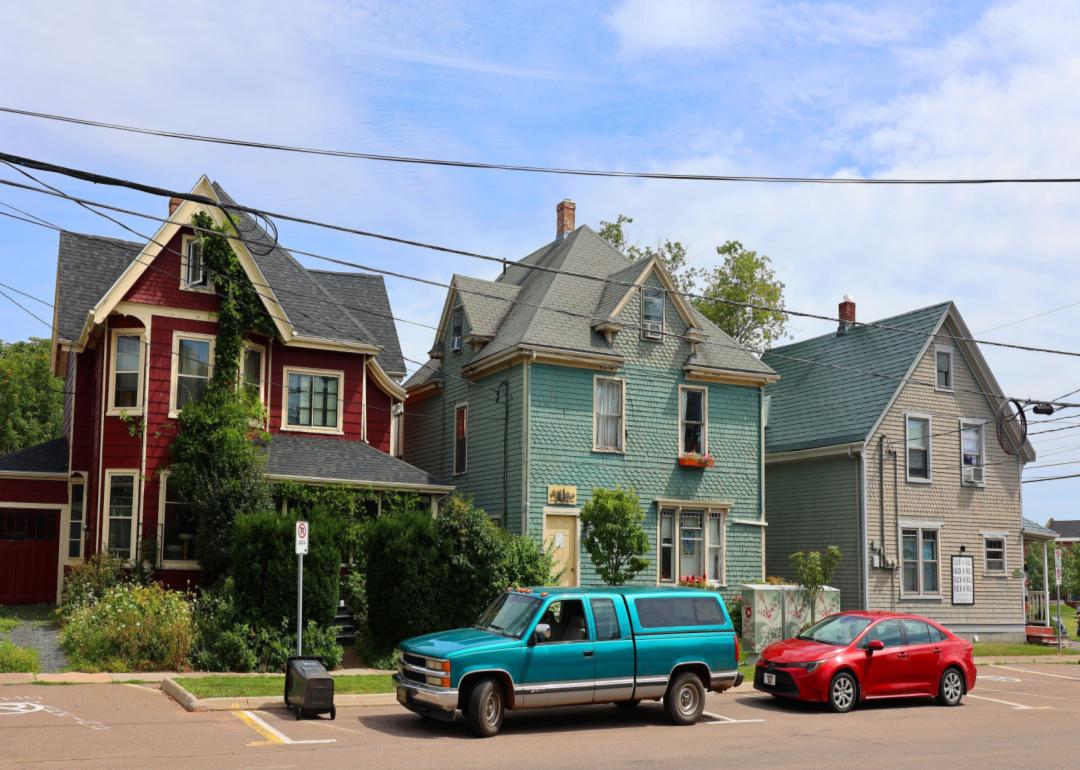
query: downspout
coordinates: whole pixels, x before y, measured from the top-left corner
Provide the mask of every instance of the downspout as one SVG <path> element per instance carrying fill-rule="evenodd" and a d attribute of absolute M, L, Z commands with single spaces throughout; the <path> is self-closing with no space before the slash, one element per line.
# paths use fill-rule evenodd
<path fill-rule="evenodd" d="M 894 528 L 898 536 L 896 558 L 892 566 L 892 589 L 891 598 L 892 608 L 895 612 L 899 594 L 897 583 L 897 574 L 901 567 L 901 551 L 899 518 L 898 453 L 890 444 L 890 452 L 893 458 L 893 471 L 894 479 L 893 483 L 894 511 Z"/>
<path fill-rule="evenodd" d="M 138 540 L 132 544 L 136 564 L 140 563 L 143 556 L 142 547 L 145 537 L 142 530 L 144 522 L 145 506 L 146 464 L 148 422 L 149 414 L 149 399 L 151 360 L 152 316 L 148 316 L 144 322 L 146 329 L 146 348 L 144 378 L 144 390 L 142 404 L 142 433 L 139 481 L 139 497 L 136 516 L 136 533 Z M 160 567 L 160 549 L 157 557 L 153 566 Z M 163 523 L 163 511 L 158 511 L 159 522 Z"/>
<path fill-rule="evenodd" d="M 97 459 L 98 468 L 97 501 L 95 515 L 95 526 L 94 537 L 96 545 L 95 554 L 101 552 L 105 545 L 102 538 L 104 483 L 104 461 L 103 457 L 104 427 L 107 397 L 109 388 L 108 375 L 110 344 L 110 333 L 109 324 L 105 323 L 101 354 L 101 373 L 99 379 L 99 386 L 101 390 L 99 421 L 99 449 Z"/>
<path fill-rule="evenodd" d="M 536 359 L 536 351 L 529 351 L 530 357 L 523 362 L 523 419 L 522 454 L 523 458 L 522 469 L 522 486 L 521 527 L 520 534 L 525 537 L 528 533 L 529 499 L 529 479 L 530 417 L 530 377 L 531 365 Z"/>
<path fill-rule="evenodd" d="M 868 569 L 867 516 L 866 509 L 863 503 L 863 453 L 852 447 L 848 447 L 848 454 L 850 458 L 856 461 L 856 503 L 858 510 L 858 529 L 859 555 L 857 576 L 859 580 L 862 609 L 867 608 L 868 596 Z"/>
<path fill-rule="evenodd" d="M 762 522 L 766 522 L 766 497 L 765 458 L 765 441 L 766 419 L 765 407 L 766 401 L 765 386 L 761 385 L 759 389 L 759 431 L 760 435 L 759 448 L 759 482 L 760 510 L 759 517 Z M 760 555 L 761 575 L 760 580 L 764 583 L 766 579 L 766 547 L 767 527 L 763 526 L 760 529 Z M 727 534 L 725 531 L 725 544 Z"/>

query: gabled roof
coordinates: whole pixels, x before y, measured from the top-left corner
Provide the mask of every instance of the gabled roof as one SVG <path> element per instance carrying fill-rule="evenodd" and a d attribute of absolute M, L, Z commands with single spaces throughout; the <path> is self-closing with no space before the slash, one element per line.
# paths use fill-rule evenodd
<path fill-rule="evenodd" d="M 519 286 L 478 279 L 455 274 L 452 280 L 452 286 L 458 290 L 455 295 L 459 297 L 473 334 L 482 337 L 493 337 L 503 320 L 513 307 L 513 302 L 522 291 Z"/>
<path fill-rule="evenodd" d="M 308 273 L 344 307 L 367 327 L 374 336 L 374 341 L 384 349 L 376 355 L 376 359 L 387 373 L 396 376 L 404 376 L 406 370 L 399 339 L 383 277 L 379 275 L 308 269 Z"/>
<path fill-rule="evenodd" d="M 142 250 L 143 244 L 125 240 L 61 231 L 59 238 L 57 269 L 56 314 L 56 335 L 60 341 L 77 342 L 87 320 L 87 315 Z"/>
<path fill-rule="evenodd" d="M 629 290 L 627 284 L 633 283 L 641 274 L 649 260 L 643 259 L 632 263 L 610 275 L 599 300 L 596 309 L 597 320 L 606 320 L 612 317 L 616 308 L 625 296 Z"/>
<path fill-rule="evenodd" d="M 66 439 L 61 437 L 26 448 L 0 457 L 0 473 L 66 474 L 68 467 L 68 444 Z"/>
<path fill-rule="evenodd" d="M 770 453 L 838 445 L 864 440 L 892 399 L 912 365 L 942 321 L 951 304 L 946 302 L 885 319 L 877 323 L 909 330 L 914 333 L 871 326 L 857 325 L 841 335 L 834 332 L 767 351 L 762 359 L 782 376 L 766 389 L 770 397 L 768 425 L 766 431 L 766 451 Z"/>
<path fill-rule="evenodd" d="M 409 390 L 431 382 L 442 382 L 442 363 L 440 359 L 431 358 L 404 382 L 404 387 Z"/>
<path fill-rule="evenodd" d="M 1080 520 L 1056 520 L 1052 518 L 1048 522 L 1047 526 L 1058 535 L 1064 538 L 1080 538 Z"/>
<path fill-rule="evenodd" d="M 365 442 L 333 438 L 304 436 L 280 433 L 274 435 L 268 445 L 267 475 L 274 478 L 289 478 L 385 487 L 390 486 L 419 489 L 436 487 L 430 491 L 450 491 L 426 472 L 379 450 Z"/>

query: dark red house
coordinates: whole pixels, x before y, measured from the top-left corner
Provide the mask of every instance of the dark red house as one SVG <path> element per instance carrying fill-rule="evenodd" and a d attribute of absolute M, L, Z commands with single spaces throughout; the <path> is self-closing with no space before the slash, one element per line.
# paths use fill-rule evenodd
<path fill-rule="evenodd" d="M 169 446 L 178 412 L 204 389 L 212 370 L 219 301 L 211 274 L 204 269 L 195 234 L 187 225 L 199 210 L 224 223 L 220 208 L 173 198 L 168 220 L 147 244 L 66 232 L 60 233 L 53 338 L 53 370 L 67 382 L 63 437 L 0 458 L 0 603 L 56 602 L 64 568 L 102 550 L 133 560 L 146 539 L 155 542 L 159 569 L 167 582 L 182 585 L 197 576 L 198 564 L 194 522 L 168 485 Z M 274 326 L 272 337 L 248 335 L 242 365 L 243 381 L 261 395 L 269 433 L 268 477 L 314 484 L 337 483 L 383 492 L 412 491 L 436 499 L 452 490 L 398 458 L 405 367 L 385 288 L 381 276 L 305 269 L 250 218 L 242 215 L 238 224 L 243 239 L 230 242 Z M 203 177 L 192 192 L 226 203 L 232 202 L 222 188 Z"/>

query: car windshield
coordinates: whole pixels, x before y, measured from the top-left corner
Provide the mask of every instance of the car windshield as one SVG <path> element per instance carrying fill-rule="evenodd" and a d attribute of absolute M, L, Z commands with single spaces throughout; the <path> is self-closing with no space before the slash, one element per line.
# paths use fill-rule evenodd
<path fill-rule="evenodd" d="M 482 612 L 474 626 L 476 628 L 497 633 L 515 638 L 520 638 L 537 611 L 540 600 L 532 596 L 516 593 L 506 592 L 499 596 Z"/>
<path fill-rule="evenodd" d="M 833 615 L 819 622 L 799 634 L 795 638 L 839 646 L 846 646 L 852 643 L 858 636 L 871 622 L 870 618 L 852 615 Z"/>

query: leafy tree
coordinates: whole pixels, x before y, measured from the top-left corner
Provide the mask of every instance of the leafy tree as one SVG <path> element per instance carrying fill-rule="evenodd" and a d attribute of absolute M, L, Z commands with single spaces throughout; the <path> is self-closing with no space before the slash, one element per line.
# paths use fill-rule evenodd
<path fill-rule="evenodd" d="M 51 345 L 48 339 L 33 338 L 8 344 L 0 340 L 0 456 L 61 436 L 64 406 L 64 381 L 53 376 L 51 369 Z"/>
<path fill-rule="evenodd" d="M 722 262 L 710 270 L 690 267 L 687 249 L 680 241 L 665 240 L 662 244 L 642 247 L 628 242 L 624 227 L 634 219 L 619 213 L 614 222 L 601 220 L 599 235 L 617 250 L 634 260 L 658 256 L 672 277 L 677 289 L 684 294 L 694 294 L 690 301 L 704 315 L 742 346 L 760 349 L 783 337 L 786 329 L 786 317 L 782 310 L 784 303 L 784 283 L 776 278 L 769 256 L 745 248 L 740 241 L 730 240 L 715 248 Z"/>
<path fill-rule="evenodd" d="M 633 491 L 620 489 L 610 490 L 599 488 L 593 490 L 592 497 L 582 508 L 580 518 L 583 531 L 583 544 L 601 578 L 609 585 L 623 585 L 649 566 L 649 561 L 642 556 L 649 551 L 648 539 L 642 524 L 644 517 L 637 495 Z"/>
<path fill-rule="evenodd" d="M 811 606 L 811 623 L 816 622 L 816 601 L 823 588 L 827 585 L 842 558 L 841 550 L 835 546 L 829 546 L 824 553 L 817 551 L 792 553 L 789 557 L 796 579 L 806 592 Z"/>

